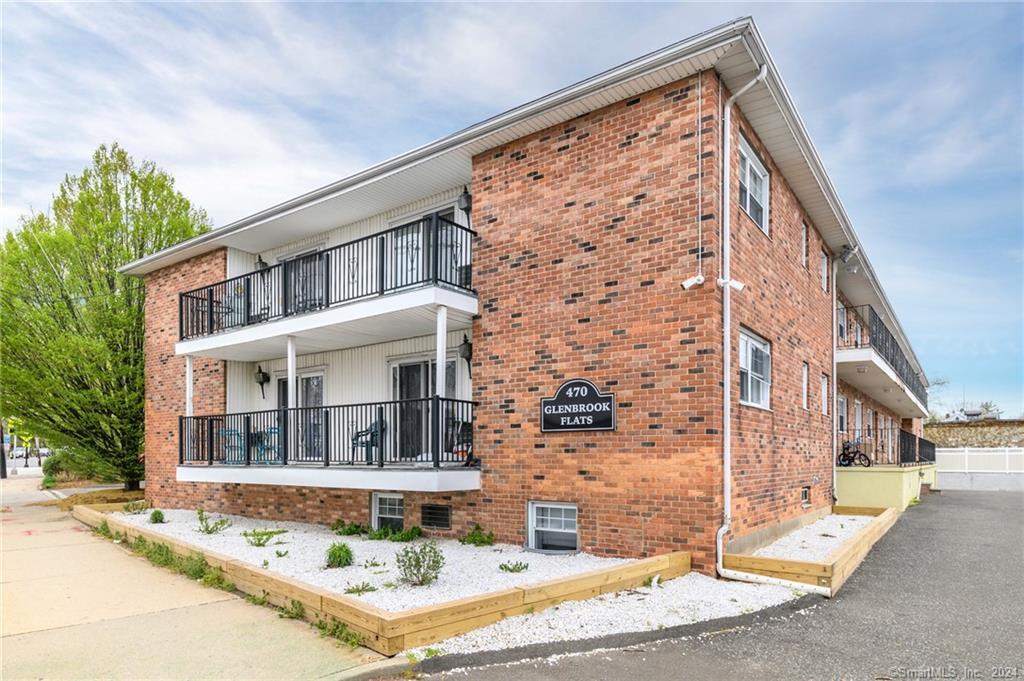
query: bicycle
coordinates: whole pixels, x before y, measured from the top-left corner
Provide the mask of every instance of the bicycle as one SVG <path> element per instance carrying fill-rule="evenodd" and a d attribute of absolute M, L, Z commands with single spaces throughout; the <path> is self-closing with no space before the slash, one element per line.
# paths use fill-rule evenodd
<path fill-rule="evenodd" d="M 871 460 L 865 452 L 861 448 L 861 441 L 859 438 L 853 441 L 848 441 L 843 443 L 842 450 L 838 456 L 837 464 L 842 467 L 849 467 L 855 464 L 865 467 L 871 467 Z"/>

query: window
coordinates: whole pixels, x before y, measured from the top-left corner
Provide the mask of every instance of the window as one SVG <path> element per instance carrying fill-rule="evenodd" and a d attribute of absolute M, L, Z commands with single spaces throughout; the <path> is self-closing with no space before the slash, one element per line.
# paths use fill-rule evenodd
<path fill-rule="evenodd" d="M 821 413 L 826 416 L 829 412 L 829 383 L 828 376 L 823 374 L 820 379 L 821 397 Z"/>
<path fill-rule="evenodd" d="M 809 407 L 809 366 L 807 362 L 802 363 L 802 406 L 806 411 Z"/>
<path fill-rule="evenodd" d="M 528 502 L 528 547 L 538 551 L 561 552 L 569 552 L 578 550 L 577 516 L 577 508 L 575 504 L 552 502 Z"/>
<path fill-rule="evenodd" d="M 744 211 L 749 215 L 765 234 L 769 233 L 768 212 L 769 190 L 769 177 L 768 173 L 741 134 L 739 153 L 740 170 L 739 177 L 739 202 Z"/>
<path fill-rule="evenodd" d="M 823 251 L 821 254 L 820 269 L 821 287 L 822 291 L 829 291 L 829 256 Z"/>
<path fill-rule="evenodd" d="M 858 438 L 862 437 L 862 430 L 863 426 L 862 405 L 860 401 L 854 401 L 854 435 Z"/>
<path fill-rule="evenodd" d="M 421 506 L 421 527 L 435 529 L 451 529 L 451 506 L 441 505 L 425 504 Z"/>
<path fill-rule="evenodd" d="M 847 310 L 841 303 L 837 309 L 837 335 L 840 340 L 845 340 L 847 335 Z"/>
<path fill-rule="evenodd" d="M 838 431 L 845 433 L 847 429 L 847 402 L 846 398 L 838 395 L 837 402 Z"/>
<path fill-rule="evenodd" d="M 810 486 L 805 486 L 801 488 L 801 504 L 804 506 L 810 506 Z"/>
<path fill-rule="evenodd" d="M 372 524 L 374 529 L 380 529 L 386 527 L 396 531 L 403 531 L 404 510 L 403 497 L 399 494 L 372 493 Z"/>
<path fill-rule="evenodd" d="M 809 229 L 806 222 L 801 222 L 801 263 L 803 267 L 807 268 L 809 264 Z"/>
<path fill-rule="evenodd" d="M 746 331 L 741 330 L 740 339 L 740 403 L 767 409 L 770 405 L 771 359 L 770 343 Z"/>

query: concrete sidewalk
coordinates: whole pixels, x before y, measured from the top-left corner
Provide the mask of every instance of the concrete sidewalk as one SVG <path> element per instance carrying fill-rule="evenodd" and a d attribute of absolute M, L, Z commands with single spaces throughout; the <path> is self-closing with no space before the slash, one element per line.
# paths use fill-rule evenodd
<path fill-rule="evenodd" d="M 235 595 L 202 586 L 186 578 L 154 566 L 107 541 L 94 537 L 85 527 L 57 508 L 26 505 L 53 497 L 37 490 L 38 478 L 2 480 L 0 526 L 2 541 L 0 675 L 5 681 L 17 679 L 336 679 L 357 677 L 373 671 L 384 658 L 366 649 L 353 650 L 321 637 L 305 623 L 281 619 L 270 609 L 253 606 Z"/>

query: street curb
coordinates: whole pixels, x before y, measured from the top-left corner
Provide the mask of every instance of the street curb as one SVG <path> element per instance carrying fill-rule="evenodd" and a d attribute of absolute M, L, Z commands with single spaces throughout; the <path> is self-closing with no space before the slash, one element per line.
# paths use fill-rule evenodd
<path fill-rule="evenodd" d="M 410 662 L 402 655 L 369 663 L 341 672 L 338 676 L 332 677 L 336 681 L 370 681 L 376 679 L 393 677 L 399 675 L 403 672 L 412 668 Z"/>
<path fill-rule="evenodd" d="M 417 665 L 416 671 L 424 673 L 437 673 L 457 668 L 478 667 L 497 664 L 504 664 L 568 653 L 579 653 L 608 648 L 619 648 L 665 640 L 696 636 L 753 624 L 772 618 L 791 615 L 814 604 L 827 601 L 825 597 L 813 594 L 807 594 L 794 600 L 751 613 L 651 631 L 614 634 L 596 638 L 535 644 L 514 648 L 474 653 L 438 656 L 424 660 Z"/>

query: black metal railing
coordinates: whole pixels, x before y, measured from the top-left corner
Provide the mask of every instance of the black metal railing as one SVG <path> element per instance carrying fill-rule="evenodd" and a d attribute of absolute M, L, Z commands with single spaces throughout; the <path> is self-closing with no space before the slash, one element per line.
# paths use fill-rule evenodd
<path fill-rule="evenodd" d="M 345 465 L 371 466 L 464 464 L 473 461 L 473 402 L 448 398 L 432 397 L 419 399 L 184 417 L 179 418 L 179 463 L 215 465 L 268 465 L 309 464 L 326 466 Z"/>
<path fill-rule="evenodd" d="M 891 465 L 908 466 L 935 462 L 935 444 L 899 428 L 861 428 L 839 433 L 840 452 L 845 444 L 852 451 L 861 451 L 869 457 L 873 465 Z"/>
<path fill-rule="evenodd" d="M 838 349 L 859 348 L 872 348 L 880 354 L 910 390 L 927 409 L 927 391 L 919 375 L 915 370 L 889 329 L 870 305 L 862 305 L 854 307 L 839 308 L 837 312 L 838 321 L 837 338 Z"/>
<path fill-rule="evenodd" d="M 179 294 L 179 337 L 183 340 L 248 326 L 426 284 L 442 285 L 472 292 L 472 246 L 474 231 L 435 214 L 413 222 L 327 249 L 304 255 L 214 284 Z"/>

